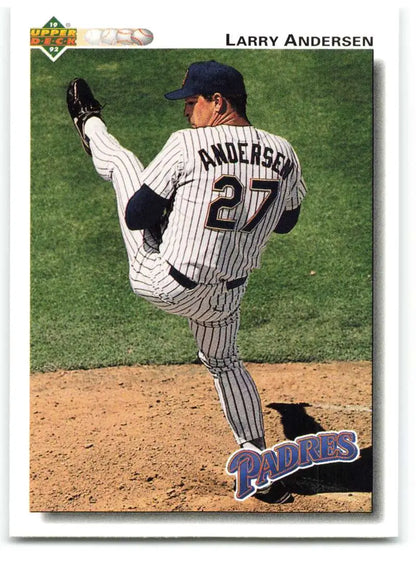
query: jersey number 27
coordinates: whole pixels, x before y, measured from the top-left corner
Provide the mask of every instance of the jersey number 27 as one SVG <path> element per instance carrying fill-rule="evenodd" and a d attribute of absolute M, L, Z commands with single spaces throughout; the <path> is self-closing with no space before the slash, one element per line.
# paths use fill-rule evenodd
<path fill-rule="evenodd" d="M 227 219 L 221 217 L 221 210 L 233 210 L 241 203 L 244 197 L 244 187 L 236 176 L 232 175 L 223 175 L 214 182 L 213 191 L 222 191 L 229 186 L 233 191 L 233 196 L 224 197 L 220 197 L 212 201 L 209 206 L 205 227 L 210 229 L 228 231 L 234 230 L 237 220 L 229 218 Z M 279 180 L 261 179 L 254 178 L 250 180 L 249 187 L 249 191 L 260 191 L 267 192 L 266 196 L 261 203 L 254 214 L 240 230 L 244 232 L 250 232 L 257 226 L 273 203 L 278 196 L 279 192 L 280 184 Z"/>

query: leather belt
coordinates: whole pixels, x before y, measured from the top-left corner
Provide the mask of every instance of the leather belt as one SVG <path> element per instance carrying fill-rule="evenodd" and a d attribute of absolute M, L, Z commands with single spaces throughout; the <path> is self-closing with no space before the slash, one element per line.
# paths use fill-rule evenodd
<path fill-rule="evenodd" d="M 172 266 L 171 265 L 169 273 L 179 284 L 188 289 L 193 289 L 199 284 L 193 281 L 186 276 L 181 273 Z M 246 277 L 242 277 L 237 279 L 226 282 L 226 288 L 229 290 L 233 289 L 244 284 L 246 280 Z"/>

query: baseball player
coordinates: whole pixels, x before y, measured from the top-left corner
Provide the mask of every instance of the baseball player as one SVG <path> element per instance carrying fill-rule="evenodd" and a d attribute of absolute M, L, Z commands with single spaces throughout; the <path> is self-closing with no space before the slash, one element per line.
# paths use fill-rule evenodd
<path fill-rule="evenodd" d="M 240 358 L 237 347 L 237 335 L 240 319 L 240 306 L 251 270 L 259 267 L 261 254 L 272 232 L 287 233 L 295 226 L 306 190 L 297 156 L 287 140 L 251 126 L 246 114 L 246 92 L 243 77 L 235 68 L 213 61 L 203 61 L 190 64 L 181 88 L 164 95 L 169 100 L 184 100 L 184 114 L 192 127 L 174 132 L 154 160 L 145 168 L 134 154 L 122 147 L 108 131 L 101 115 L 102 107 L 83 78 L 71 80 L 67 92 L 68 109 L 86 152 L 91 156 L 96 170 L 103 179 L 111 181 L 115 191 L 120 225 L 128 255 L 130 283 L 134 293 L 167 312 L 187 317 L 197 345 L 200 359 L 212 375 L 222 408 L 239 446 L 262 451 L 266 446 L 261 401 L 255 384 Z M 266 502 L 281 503 L 294 500 L 280 480 L 254 496 Z"/>

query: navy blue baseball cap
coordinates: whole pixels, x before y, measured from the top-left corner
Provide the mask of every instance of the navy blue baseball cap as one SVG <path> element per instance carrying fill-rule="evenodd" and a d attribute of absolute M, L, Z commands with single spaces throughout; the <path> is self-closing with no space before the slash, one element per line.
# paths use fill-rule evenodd
<path fill-rule="evenodd" d="M 181 88 L 164 95 L 168 100 L 178 100 L 197 95 L 209 95 L 217 92 L 225 96 L 236 95 L 246 95 L 245 85 L 241 73 L 234 68 L 212 60 L 210 61 L 196 62 L 190 65 L 187 71 Z"/>

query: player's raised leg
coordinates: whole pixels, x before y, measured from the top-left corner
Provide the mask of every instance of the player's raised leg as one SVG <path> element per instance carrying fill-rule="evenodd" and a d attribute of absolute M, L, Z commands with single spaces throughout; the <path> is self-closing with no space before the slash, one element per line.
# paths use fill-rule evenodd
<path fill-rule="evenodd" d="M 140 175 L 143 170 L 143 166 L 136 156 L 130 151 L 122 147 L 116 139 L 108 132 L 105 124 L 98 118 L 93 117 L 86 122 L 85 131 L 88 137 L 94 165 L 97 172 L 102 178 L 112 183 L 116 196 L 119 222 L 130 261 L 137 253 L 138 248 L 143 244 L 143 231 L 129 231 L 125 221 L 125 212 L 128 201 L 141 186 Z"/>
<path fill-rule="evenodd" d="M 143 233 L 139 231 L 131 232 L 126 225 L 124 216 L 126 207 L 130 197 L 141 187 L 140 175 L 143 170 L 143 166 L 137 157 L 130 151 L 122 147 L 113 135 L 109 133 L 101 115 L 102 105 L 97 101 L 85 80 L 81 79 L 74 79 L 69 85 L 67 91 L 67 99 L 68 109 L 85 151 L 92 159 L 97 173 L 104 179 L 111 182 L 116 194 L 118 215 L 121 229 L 130 263 L 135 257 L 139 248 L 143 242 Z"/>

